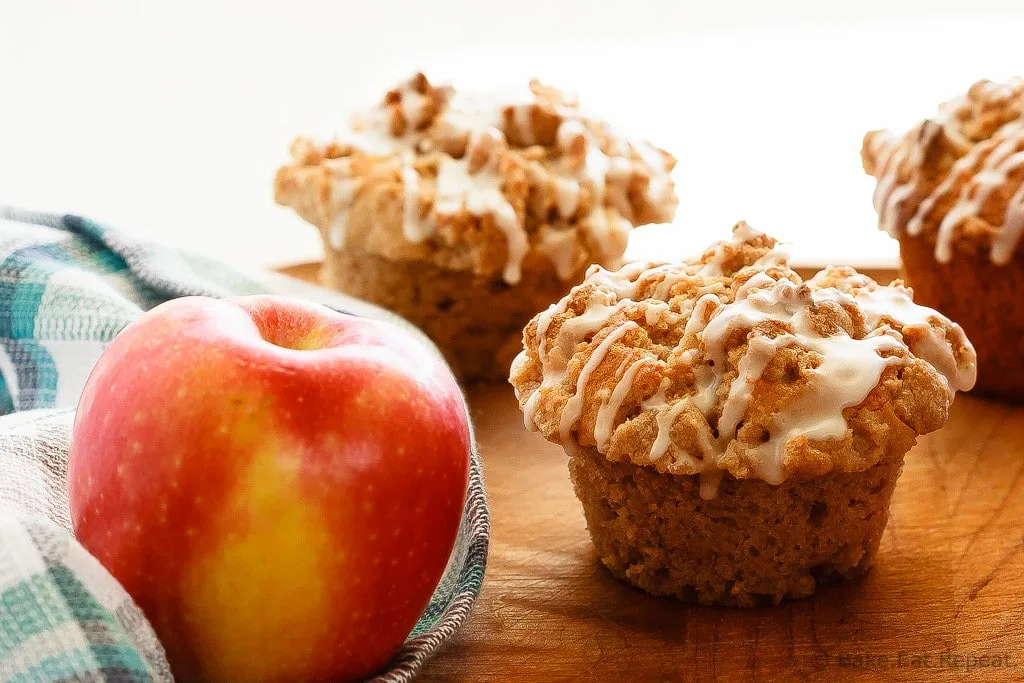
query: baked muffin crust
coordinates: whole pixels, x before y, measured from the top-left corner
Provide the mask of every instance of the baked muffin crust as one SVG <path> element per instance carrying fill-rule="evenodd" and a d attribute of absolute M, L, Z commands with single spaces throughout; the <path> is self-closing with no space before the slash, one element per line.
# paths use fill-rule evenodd
<path fill-rule="evenodd" d="M 276 202 L 293 207 L 305 220 L 319 226 L 329 244 L 398 261 L 423 261 L 451 270 L 467 270 L 482 276 L 498 275 L 510 285 L 520 282 L 524 260 L 541 253 L 564 281 L 591 263 L 618 263 L 632 226 L 672 220 L 677 202 L 670 174 L 676 160 L 646 142 L 625 138 L 603 122 L 585 114 L 575 99 L 533 80 L 528 91 L 514 97 L 481 96 L 431 84 L 423 74 L 417 74 L 388 93 L 377 107 L 354 117 L 351 131 L 325 144 L 301 137 L 291 146 L 292 161 L 278 171 L 275 182 Z M 397 192 L 403 197 L 403 219 L 399 222 L 350 221 L 353 208 L 371 208 Z"/>
<path fill-rule="evenodd" d="M 524 332 L 524 349 L 513 364 L 511 379 L 528 425 L 572 453 L 578 448 L 595 449 L 610 460 L 628 462 L 672 475 L 701 475 L 701 494 L 711 499 L 724 473 L 738 479 L 758 478 L 772 485 L 838 472 L 864 471 L 899 446 L 906 450 L 915 437 L 944 425 L 955 390 L 968 390 L 975 380 L 975 352 L 960 327 L 932 310 L 913 304 L 910 290 L 898 283 L 883 287 L 850 268 L 828 268 L 804 283 L 773 239 L 740 223 L 733 230 L 733 240 L 714 245 L 698 259 L 678 264 L 630 264 L 615 273 L 592 266 L 584 282 L 529 323 Z"/>
<path fill-rule="evenodd" d="M 862 158 L 865 171 L 879 180 L 873 197 L 881 228 L 893 236 L 923 237 L 934 246 L 935 259 L 946 264 L 960 251 L 968 254 L 987 253 L 995 265 L 1009 264 L 1024 232 L 1024 81 L 1018 78 L 1005 83 L 978 81 L 962 96 L 940 105 L 936 115 L 922 121 L 900 137 L 886 130 L 869 132 L 864 139 Z"/>

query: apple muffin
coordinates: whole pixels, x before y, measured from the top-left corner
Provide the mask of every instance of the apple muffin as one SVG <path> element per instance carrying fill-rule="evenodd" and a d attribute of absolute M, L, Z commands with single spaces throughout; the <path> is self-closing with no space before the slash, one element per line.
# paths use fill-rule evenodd
<path fill-rule="evenodd" d="M 878 180 L 873 199 L 881 228 L 899 240 L 904 276 L 915 292 L 915 300 L 956 320 L 976 343 L 978 358 L 977 392 L 1015 401 L 1024 401 L 1024 252 L 1019 246 L 1024 228 L 1024 80 L 1016 79 L 1004 84 L 980 80 L 964 95 L 940 106 L 936 115 L 920 122 L 900 138 L 886 130 L 867 133 L 862 150 L 863 168 Z"/>
<path fill-rule="evenodd" d="M 810 595 L 821 580 L 857 575 L 871 564 L 887 520 L 889 502 L 905 456 L 918 436 L 943 426 L 956 390 L 968 390 L 975 380 L 975 354 L 962 329 L 934 311 L 912 303 L 910 290 L 898 283 L 884 287 L 849 268 L 827 268 L 805 282 L 791 268 L 775 241 L 741 223 L 734 228 L 733 240 L 714 245 L 696 260 L 662 264 L 630 264 L 615 272 L 592 266 L 581 284 L 526 325 L 523 350 L 514 361 L 510 378 L 530 429 L 565 447 L 570 472 L 597 554 L 613 574 L 649 592 L 703 603 L 748 606 Z"/>
<path fill-rule="evenodd" d="M 672 220 L 677 202 L 670 174 L 675 159 L 646 142 L 623 137 L 605 123 L 583 113 L 575 99 L 535 81 L 520 95 L 504 97 L 464 92 L 432 84 L 420 73 L 389 92 L 375 109 L 354 116 L 350 131 L 325 144 L 301 137 L 292 144 L 292 160 L 277 172 L 274 196 L 320 230 L 326 251 L 324 283 L 395 311 L 424 330 L 436 342 L 463 382 L 505 379 L 524 325 L 534 314 L 565 294 L 592 263 L 618 267 L 632 226 Z"/>

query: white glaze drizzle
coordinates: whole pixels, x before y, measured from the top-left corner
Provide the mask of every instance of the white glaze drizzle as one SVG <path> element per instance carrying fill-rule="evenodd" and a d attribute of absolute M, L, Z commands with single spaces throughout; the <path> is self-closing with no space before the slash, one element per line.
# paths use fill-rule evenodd
<path fill-rule="evenodd" d="M 560 383 L 565 373 L 567 364 L 576 345 L 605 325 L 617 307 L 607 305 L 609 299 L 601 292 L 597 291 L 592 294 L 588 308 L 582 315 L 572 317 L 564 320 L 558 331 L 553 344 L 547 345 L 547 332 L 556 317 L 565 313 L 569 298 L 567 297 L 556 303 L 552 304 L 543 312 L 537 316 L 538 356 L 545 370 L 541 386 L 531 394 L 523 408 L 525 426 L 532 431 L 536 431 L 535 414 L 541 397 L 552 387 Z M 517 356 L 514 363 L 523 363 L 527 359 L 525 350 Z"/>
<path fill-rule="evenodd" d="M 736 435 L 736 428 L 745 415 L 754 385 L 777 350 L 785 346 L 798 346 L 820 355 L 821 363 L 816 369 L 808 371 L 808 383 L 801 398 L 786 411 L 775 416 L 769 440 L 756 448 L 758 454 L 756 475 L 769 483 L 778 484 L 784 479 L 784 457 L 786 444 L 793 438 L 804 435 L 814 439 L 841 438 L 846 432 L 846 423 L 841 410 L 860 403 L 877 384 L 885 366 L 900 359 L 880 357 L 879 352 L 903 348 L 899 341 L 884 334 L 857 340 L 844 334 L 822 337 L 816 333 L 808 312 L 812 302 L 841 299 L 842 294 L 834 289 L 813 290 L 781 279 L 773 288 L 758 290 L 721 308 L 698 335 L 715 366 L 717 378 L 721 381 L 720 371 L 727 363 L 725 344 L 735 326 L 750 330 L 761 321 L 777 320 L 792 326 L 794 332 L 771 339 L 748 337 L 748 345 L 722 409 L 719 440 L 721 454 Z"/>
<path fill-rule="evenodd" d="M 664 409 L 658 410 L 656 417 L 657 433 L 654 441 L 647 456 L 650 462 L 656 462 L 665 456 L 673 446 L 671 435 L 671 429 L 677 417 L 689 404 L 689 399 L 684 398 L 671 405 L 666 405 Z"/>
<path fill-rule="evenodd" d="M 332 203 L 337 208 L 329 218 L 327 230 L 329 243 L 335 249 L 340 250 L 344 248 L 347 236 L 347 227 L 349 215 L 348 209 L 354 197 L 358 182 L 347 178 L 337 178 L 331 187 Z"/>
<path fill-rule="evenodd" d="M 1012 174 L 1024 166 L 1024 114 L 1017 119 L 1003 124 L 990 139 L 976 143 L 954 163 L 946 177 L 927 195 L 923 197 L 906 221 L 906 233 L 912 237 L 920 234 L 928 217 L 941 199 L 950 193 L 957 182 L 967 176 L 959 193 L 940 222 L 936 238 L 935 259 L 941 263 L 948 263 L 952 257 L 952 243 L 958 229 L 967 218 L 978 217 L 993 192 L 1006 184 Z M 907 136 L 908 142 L 904 144 L 887 132 L 877 134 L 870 142 L 869 153 L 875 156 L 880 172 L 873 199 L 879 218 L 879 227 L 893 237 L 899 236 L 901 206 L 917 192 L 922 162 L 921 154 L 931 143 L 929 136 L 945 134 L 964 147 L 970 145 L 951 124 L 951 113 L 965 101 L 962 97 L 942 107 L 938 116 L 915 127 Z M 1024 182 L 1008 201 L 1002 221 L 992 239 L 989 255 L 994 264 L 1001 265 L 1008 263 L 1024 231 Z M 911 175 L 906 182 L 900 182 L 899 173 L 905 165 Z M 1006 86 L 990 83 L 984 87 L 990 92 Z"/>
<path fill-rule="evenodd" d="M 570 447 L 573 442 L 570 437 L 570 431 L 582 415 L 582 402 L 590 376 L 602 362 L 614 343 L 631 330 L 639 327 L 636 323 L 629 321 L 612 330 L 597 346 L 580 372 L 576 384 L 576 390 L 566 403 L 562 411 L 559 426 L 559 434 L 564 446 Z"/>
<path fill-rule="evenodd" d="M 614 388 L 607 400 L 601 404 L 597 414 L 594 433 L 599 452 L 605 450 L 611 435 L 615 419 L 626 397 L 631 389 L 637 373 L 646 365 L 650 363 L 650 358 L 644 357 L 631 363 L 621 372 Z"/>
<path fill-rule="evenodd" d="M 658 204 L 671 200 L 672 187 L 668 182 L 668 174 L 655 173 L 650 176 L 648 186 L 648 193 L 653 203 Z M 645 163 L 652 169 L 658 169 L 664 167 L 664 160 L 660 151 L 650 144 L 644 141 L 634 142 L 634 148 Z"/>
<path fill-rule="evenodd" d="M 737 367 L 738 376 L 731 384 L 729 393 L 722 407 L 722 411 L 718 423 L 720 438 L 729 439 L 735 437 L 740 423 L 746 414 L 754 385 L 758 380 L 778 349 L 788 345 L 799 345 L 799 338 L 789 334 L 771 338 L 759 336 L 749 338 L 747 349 Z"/>
<path fill-rule="evenodd" d="M 419 176 L 414 167 L 407 163 L 402 165 L 401 172 L 403 183 L 403 235 L 405 239 L 414 244 L 419 243 L 428 238 L 432 231 L 427 223 L 419 220 L 418 200 L 419 196 Z"/>
<path fill-rule="evenodd" d="M 556 207 L 560 215 L 569 219 L 574 216 L 579 206 L 580 196 L 580 187 L 578 181 L 560 176 L 555 176 Z"/>
<path fill-rule="evenodd" d="M 400 95 L 400 109 L 409 129 L 417 129 L 424 121 L 425 108 L 428 101 L 427 96 L 417 91 L 412 85 L 412 80 L 402 83 L 398 88 Z"/>
<path fill-rule="evenodd" d="M 421 179 L 411 168 L 411 159 L 432 128 L 454 135 L 501 134 L 503 126 L 515 127 L 516 138 L 528 145 L 537 143 L 531 111 L 541 103 L 534 93 L 498 93 L 489 95 L 456 91 L 426 125 L 428 96 L 418 92 L 409 80 L 398 87 L 398 108 L 407 124 L 403 136 L 391 136 L 389 109 L 384 106 L 353 116 L 353 129 L 338 140 L 367 155 L 398 157 L 404 188 L 402 235 L 411 243 L 421 243 L 436 233 L 436 215 L 450 215 L 457 205 L 477 216 L 490 215 L 507 240 L 508 256 L 502 275 L 511 285 L 520 281 L 522 261 L 531 246 L 521 221 L 503 193 L 502 176 L 495 167 L 483 173 L 470 173 L 463 159 L 443 158 L 438 176 L 437 195 L 448 202 L 421 217 L 418 201 Z M 605 155 L 588 130 L 584 113 L 576 107 L 547 105 L 562 119 L 557 132 L 562 145 L 571 135 L 583 135 L 586 145 L 585 160 L 581 168 L 571 169 L 564 158 L 547 169 L 553 179 L 556 211 L 565 219 L 575 218 L 580 206 L 581 186 L 585 184 L 591 188 L 591 209 L 581 221 L 601 259 L 618 257 L 626 242 L 623 234 L 633 226 L 625 212 L 631 210 L 625 188 L 635 163 L 628 157 L 633 149 L 650 178 L 646 200 L 666 213 L 675 203 L 665 160 L 654 146 L 637 141 L 616 145 L 617 156 Z M 567 279 L 575 275 L 567 264 L 574 262 L 575 256 L 564 243 L 560 248 L 537 248 L 551 258 L 561 279 Z M 346 216 L 348 207 L 341 202 L 334 203 L 335 216 Z M 512 111 L 507 121 L 504 115 L 506 109 Z"/>
<path fill-rule="evenodd" d="M 979 171 L 965 184 L 955 202 L 943 218 L 940 224 L 936 244 L 936 259 L 942 263 L 948 263 L 952 255 L 951 244 L 955 229 L 965 218 L 977 216 L 992 191 L 1006 183 L 1010 173 L 1024 164 L 1024 152 L 1017 151 L 1018 147 L 1024 143 L 1024 126 L 1016 126 L 1020 134 L 1012 135 L 991 150 Z M 1012 200 L 1007 209 L 1007 213 L 1020 209 L 1020 205 L 1014 206 Z M 1019 230 L 1012 227 L 1007 231 L 1004 225 L 1003 230 L 1012 233 Z M 990 255 L 995 262 L 995 245 Z"/>
<path fill-rule="evenodd" d="M 884 144 L 891 151 L 880 163 L 884 171 L 877 184 L 873 196 L 873 205 L 879 215 L 879 227 L 892 237 L 897 237 L 899 228 L 897 219 L 900 207 L 913 193 L 917 182 L 899 183 L 899 172 L 907 158 L 907 150 L 897 145 L 895 136 L 887 135 L 885 137 L 879 136 L 876 145 Z M 917 164 L 911 164 L 911 168 L 916 170 Z M 917 148 L 913 148 L 912 153 L 917 153 Z M 914 130 L 920 130 L 920 126 Z"/>
<path fill-rule="evenodd" d="M 1005 216 L 1001 232 L 993 240 L 991 255 L 994 263 L 1002 265 L 1008 263 L 1024 231 L 1024 182 L 1011 198 Z"/>
<path fill-rule="evenodd" d="M 892 320 L 912 353 L 935 367 L 946 379 L 952 391 L 966 391 L 973 387 L 976 377 L 976 363 L 958 364 L 951 345 L 954 341 L 972 349 L 969 342 L 958 325 L 951 325 L 958 338 L 954 340 L 947 339 L 945 330 L 937 324 L 944 319 L 933 310 L 914 303 L 908 292 L 897 287 L 878 287 L 874 289 L 863 288 L 856 291 L 852 297 L 861 310 L 869 327 L 877 327 L 887 320 Z M 907 340 L 906 336 L 911 336 L 913 340 Z"/>
<path fill-rule="evenodd" d="M 634 172 L 633 162 L 629 159 L 624 157 L 606 157 L 608 161 L 605 176 L 605 194 L 609 205 L 615 208 L 617 212 L 626 218 L 632 220 L 633 216 L 632 206 L 628 194 L 628 188 Z M 655 189 L 649 186 L 648 190 L 653 202 Z"/>
<path fill-rule="evenodd" d="M 328 234 L 329 242 L 333 248 L 339 250 L 344 249 L 346 239 L 347 225 L 349 215 L 348 211 L 343 209 L 335 212 L 331 218 L 328 227 Z"/>
<path fill-rule="evenodd" d="M 610 249 L 612 227 L 608 219 L 604 200 L 606 193 L 608 176 L 611 165 L 609 158 L 593 141 L 590 133 L 579 119 L 567 119 L 560 124 L 557 133 L 557 144 L 563 149 L 568 148 L 574 138 L 582 137 L 586 145 L 586 149 L 583 164 L 577 175 L 577 184 L 584 181 L 589 184 L 594 197 L 591 209 L 586 219 L 589 234 L 598 246 L 603 256 L 607 255 Z"/>
<path fill-rule="evenodd" d="M 563 280 L 569 279 L 576 270 L 576 238 L 572 231 L 564 230 L 556 232 L 549 232 L 538 241 L 537 248 L 548 257 L 554 266 L 556 274 Z"/>
<path fill-rule="evenodd" d="M 848 427 L 842 411 L 864 401 L 888 366 L 908 362 L 908 351 L 933 365 L 946 379 L 951 390 L 967 390 L 973 385 L 975 369 L 972 363 L 958 363 L 950 344 L 968 344 L 961 331 L 935 312 L 913 303 L 905 290 L 895 287 L 879 287 L 866 278 L 845 278 L 857 289 L 851 294 L 820 285 L 824 272 L 804 285 L 758 272 L 737 290 L 736 299 L 725 305 L 715 293 L 704 293 L 693 303 L 679 344 L 688 347 L 682 356 L 693 370 L 697 385 L 692 393 L 670 400 L 666 396 L 670 381 L 666 378 L 656 394 L 642 401 L 642 408 L 655 414 L 657 432 L 647 457 L 652 464 L 670 456 L 673 468 L 701 474 L 701 496 L 712 497 L 722 476 L 721 461 L 745 418 L 759 379 L 780 348 L 795 347 L 816 355 L 818 367 L 802 370 L 807 383 L 798 399 L 782 413 L 773 416 L 766 442 L 746 447 L 755 464 L 755 476 L 775 485 L 784 481 L 786 448 L 792 439 L 828 440 L 845 438 Z M 566 366 L 581 341 L 606 325 L 636 295 L 641 284 L 656 279 L 678 281 L 708 266 L 707 262 L 690 266 L 632 263 L 613 273 L 597 266 L 589 269 L 587 281 L 596 285 L 582 314 L 565 317 L 570 295 L 537 316 L 538 356 L 541 366 L 542 385 L 529 396 L 523 409 L 527 427 L 536 430 L 536 411 L 541 394 L 562 383 Z M 672 442 L 672 425 L 689 404 L 712 421 L 719 387 L 729 366 L 726 343 L 736 339 L 736 330 L 747 330 L 747 344 L 718 416 L 718 437 L 698 435 L 698 453 L 685 453 Z M 607 453 L 618 415 L 642 368 L 658 359 L 648 355 L 619 363 L 611 391 L 603 395 L 596 416 L 593 435 L 599 452 Z M 571 431 L 580 418 L 589 381 L 614 343 L 637 324 L 630 321 L 619 325 L 593 349 L 559 417 L 559 439 L 570 453 L 575 449 Z M 826 302 L 859 307 L 872 333 L 858 340 L 841 331 L 831 336 L 819 335 L 809 311 Z M 648 326 L 664 315 L 675 315 L 666 302 L 646 298 Z M 788 330 L 773 337 L 751 331 L 763 321 L 778 321 Z M 756 262 L 785 266 L 785 252 L 774 248 Z M 731 248 L 717 244 L 704 261 L 722 261 Z M 755 239 L 761 234 L 742 228 L 732 243 Z M 549 326 L 560 316 L 562 324 L 549 344 Z M 939 324 L 949 324 L 959 338 L 949 340 Z M 897 332 L 911 333 L 910 348 Z M 525 350 L 515 362 L 526 363 Z"/>
<path fill-rule="evenodd" d="M 513 124 L 516 128 L 519 137 L 525 146 L 535 144 L 536 140 L 532 125 L 531 114 L 532 104 L 519 104 L 511 106 Z"/>
<path fill-rule="evenodd" d="M 500 189 L 500 177 L 493 162 L 475 172 L 469 172 L 469 156 L 459 159 L 441 158 L 436 183 L 434 211 L 439 216 L 451 216 L 465 210 L 478 217 L 491 216 L 495 226 L 505 235 L 508 255 L 503 273 L 504 280 L 512 285 L 518 283 L 521 277 L 521 265 L 529 247 L 528 238 L 512 206 Z"/>

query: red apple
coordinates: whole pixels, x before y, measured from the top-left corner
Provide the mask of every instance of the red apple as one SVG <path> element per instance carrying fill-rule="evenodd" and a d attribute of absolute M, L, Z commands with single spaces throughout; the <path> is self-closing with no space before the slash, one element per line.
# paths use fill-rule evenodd
<path fill-rule="evenodd" d="M 70 506 L 76 536 L 123 585 L 155 626 L 178 680 L 262 681 L 317 680 L 362 677 L 379 671 L 398 649 L 426 605 L 445 568 L 460 523 L 469 473 L 470 433 L 462 394 L 445 364 L 403 330 L 386 323 L 340 314 L 321 306 L 275 297 L 252 297 L 229 300 L 189 297 L 160 305 L 126 328 L 105 351 L 87 382 L 76 416 L 69 465 Z"/>

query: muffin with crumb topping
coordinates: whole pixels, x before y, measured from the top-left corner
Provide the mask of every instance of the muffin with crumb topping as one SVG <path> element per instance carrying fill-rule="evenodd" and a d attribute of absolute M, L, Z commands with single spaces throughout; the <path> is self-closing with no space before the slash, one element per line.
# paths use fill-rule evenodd
<path fill-rule="evenodd" d="M 696 260 L 681 263 L 631 264 L 615 272 L 593 266 L 582 283 L 525 326 L 524 349 L 515 360 L 510 377 L 528 426 L 567 451 L 571 476 L 600 559 L 615 575 L 651 593 L 711 604 L 748 606 L 810 595 L 821 580 L 857 575 L 871 564 L 887 520 L 889 501 L 906 454 L 918 436 L 943 426 L 956 390 L 969 390 L 975 379 L 975 352 L 960 328 L 936 312 L 912 303 L 911 291 L 900 284 L 881 286 L 850 268 L 829 268 L 805 282 L 788 266 L 787 257 L 771 238 L 739 223 L 730 242 L 717 243 Z"/>
<path fill-rule="evenodd" d="M 643 141 L 626 138 L 580 109 L 576 100 L 534 81 L 526 92 L 512 96 L 487 96 L 431 84 L 421 73 L 388 92 L 379 106 L 353 118 L 351 130 L 325 145 L 301 137 L 292 145 L 292 161 L 277 171 L 275 199 L 320 229 L 326 252 L 324 283 L 391 309 L 422 328 L 438 345 L 463 381 L 505 379 L 523 326 L 534 314 L 562 296 L 591 263 L 617 268 L 633 226 L 672 220 L 677 202 L 669 173 L 675 164 L 673 157 Z"/>
<path fill-rule="evenodd" d="M 904 275 L 918 302 L 936 309 L 960 323 L 977 345 L 978 367 L 977 392 L 1024 402 L 1024 269 L 1024 250 L 1019 246 L 1024 232 L 1024 80 L 1018 78 L 1003 84 L 980 80 L 964 95 L 942 105 L 935 116 L 921 121 L 900 138 L 885 130 L 867 133 L 862 151 L 864 169 L 878 180 L 874 196 L 880 227 L 899 240 Z"/>

